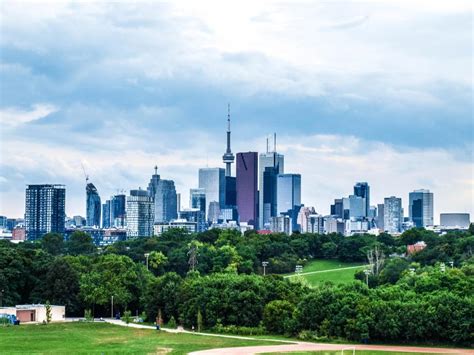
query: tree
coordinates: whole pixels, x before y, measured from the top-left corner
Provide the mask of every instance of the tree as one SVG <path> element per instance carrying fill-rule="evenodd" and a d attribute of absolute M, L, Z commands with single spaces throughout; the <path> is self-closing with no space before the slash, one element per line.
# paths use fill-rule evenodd
<path fill-rule="evenodd" d="M 203 320 L 201 311 L 202 310 L 198 309 L 197 318 L 197 331 L 200 332 L 202 331 L 203 324 Z"/>
<path fill-rule="evenodd" d="M 52 255 L 59 255 L 63 253 L 64 251 L 64 238 L 61 234 L 57 233 L 48 233 L 42 238 L 41 243 L 41 247 L 47 252 Z"/>
<path fill-rule="evenodd" d="M 409 262 L 404 259 L 400 258 L 396 258 L 391 260 L 385 265 L 380 273 L 379 282 L 383 284 L 388 283 L 395 284 L 401 277 L 403 272 L 409 268 Z"/>
<path fill-rule="evenodd" d="M 155 271 L 156 274 L 163 274 L 164 272 L 164 268 L 167 264 L 168 262 L 168 258 L 160 251 L 152 251 L 149 256 L 149 262 L 148 260 L 149 266 L 150 268 Z"/>
<path fill-rule="evenodd" d="M 383 252 L 379 246 L 375 244 L 374 248 L 367 251 L 367 257 L 368 261 L 372 268 L 372 273 L 376 276 L 378 276 L 380 272 L 385 261 L 385 256 Z"/>
<path fill-rule="evenodd" d="M 52 314 L 51 305 L 49 301 L 46 301 L 45 307 L 46 313 L 46 320 L 48 324 L 50 323 L 52 318 Z"/>
<path fill-rule="evenodd" d="M 290 330 L 292 317 L 295 307 L 290 302 L 282 300 L 275 300 L 268 303 L 265 307 L 263 314 L 263 323 L 265 327 L 269 332 L 279 334 L 283 334 L 289 330 Z"/>
<path fill-rule="evenodd" d="M 67 247 L 68 253 L 72 255 L 91 254 L 95 252 L 96 248 L 90 235 L 84 232 L 80 231 L 74 231 L 67 242 Z"/>
<path fill-rule="evenodd" d="M 86 304 L 91 305 L 98 305 L 105 306 L 109 304 L 112 296 L 114 297 L 114 304 L 126 307 L 134 298 L 138 299 L 140 290 L 136 288 L 140 285 L 139 275 L 137 271 L 139 266 L 134 263 L 129 257 L 112 254 L 108 254 L 99 257 L 89 273 L 83 274 L 80 281 L 80 295 Z"/>

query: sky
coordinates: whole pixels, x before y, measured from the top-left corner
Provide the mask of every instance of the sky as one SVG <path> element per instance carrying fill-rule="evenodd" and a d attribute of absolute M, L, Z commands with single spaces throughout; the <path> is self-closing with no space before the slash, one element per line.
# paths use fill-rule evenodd
<path fill-rule="evenodd" d="M 277 150 L 285 155 L 285 172 L 302 174 L 302 202 L 326 215 L 333 200 L 351 194 L 355 181 L 368 181 L 371 187 L 371 204 L 382 203 L 385 196 L 401 197 L 407 214 L 408 192 L 422 188 L 434 191 L 435 223 L 441 212 L 468 212 L 474 215 L 473 6 L 470 1 L 343 1 L 333 2 L 311 1 L 292 2 L 254 1 L 95 2 L 87 1 L 27 2 L 1 1 L 0 12 L 0 215 L 23 217 L 26 183 L 59 183 L 67 185 L 66 214 L 85 216 L 85 180 L 82 165 L 104 200 L 119 191 L 146 187 L 156 164 L 162 178 L 174 180 L 184 208 L 188 205 L 189 188 L 197 187 L 199 167 L 224 167 L 221 156 L 225 151 L 227 104 L 231 105 L 233 151 L 265 151 L 267 137 L 277 132 Z"/>

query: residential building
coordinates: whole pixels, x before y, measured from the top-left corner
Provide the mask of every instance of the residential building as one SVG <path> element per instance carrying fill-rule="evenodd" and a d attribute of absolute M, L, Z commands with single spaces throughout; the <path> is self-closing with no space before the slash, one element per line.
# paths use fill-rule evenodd
<path fill-rule="evenodd" d="M 402 199 L 392 196 L 384 199 L 384 230 L 391 234 L 397 234 L 402 231 L 403 215 L 402 203 Z"/>
<path fill-rule="evenodd" d="M 204 211 L 198 208 L 190 208 L 188 209 L 184 209 L 180 211 L 179 215 L 179 219 L 181 220 L 185 220 L 188 222 L 192 222 L 196 223 L 196 231 L 198 232 L 202 232 L 206 230 L 207 224 L 205 218 L 205 216 Z"/>
<path fill-rule="evenodd" d="M 301 233 L 305 233 L 309 232 L 308 227 L 308 219 L 310 215 L 315 215 L 316 211 L 314 207 L 301 207 L 300 211 L 299 211 L 297 219 L 297 223 L 301 232 Z"/>
<path fill-rule="evenodd" d="M 322 215 L 318 214 L 312 214 L 308 216 L 306 228 L 306 232 L 310 233 L 323 234 L 325 230 L 324 229 L 324 218 Z"/>
<path fill-rule="evenodd" d="M 100 227 L 101 223 L 101 200 L 96 187 L 91 183 L 87 183 L 86 188 L 86 225 L 92 227 Z"/>
<path fill-rule="evenodd" d="M 63 233 L 65 226 L 65 204 L 66 190 L 64 185 L 52 184 L 47 184 L 43 185 L 28 185 L 26 189 L 25 214 L 25 224 L 27 239 L 34 241 L 39 239 L 45 234 L 50 232 Z"/>
<path fill-rule="evenodd" d="M 139 190 L 130 190 L 130 196 L 127 196 L 126 203 L 127 225 L 127 238 L 133 237 L 152 236 L 153 234 L 153 226 L 155 213 L 154 212 L 154 206 L 155 206 L 153 198 L 148 193 L 148 191 L 139 189 Z"/>

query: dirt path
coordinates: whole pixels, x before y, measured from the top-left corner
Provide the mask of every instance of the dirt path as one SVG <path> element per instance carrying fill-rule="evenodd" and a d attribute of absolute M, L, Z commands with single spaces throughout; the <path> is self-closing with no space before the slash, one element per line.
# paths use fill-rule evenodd
<path fill-rule="evenodd" d="M 189 355 L 242 355 L 268 353 L 280 352 L 285 353 L 289 353 L 297 351 L 340 351 L 343 349 L 351 350 L 351 351 L 344 353 L 352 355 L 352 351 L 353 347 L 357 350 L 374 350 L 383 351 L 408 352 L 438 354 L 474 354 L 474 350 L 464 349 L 454 349 L 440 348 L 420 347 L 398 346 L 366 345 L 353 345 L 331 344 L 298 343 L 296 344 L 288 345 L 264 346 L 230 348 L 214 349 L 199 351 L 190 353 Z"/>

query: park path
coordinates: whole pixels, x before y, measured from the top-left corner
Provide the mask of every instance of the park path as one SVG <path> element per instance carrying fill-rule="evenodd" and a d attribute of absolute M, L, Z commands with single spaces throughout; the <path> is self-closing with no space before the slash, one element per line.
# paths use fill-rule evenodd
<path fill-rule="evenodd" d="M 269 353 L 274 353 L 278 352 L 285 353 L 289 353 L 297 351 L 341 351 L 344 349 L 346 354 L 352 355 L 353 349 L 360 351 L 361 350 L 383 351 L 404 352 L 408 352 L 436 354 L 474 354 L 474 350 L 470 349 L 452 349 L 442 348 L 420 347 L 398 346 L 366 345 L 354 345 L 332 344 L 300 343 L 286 345 L 270 346 L 240 347 L 236 348 L 226 348 L 205 350 L 188 353 L 188 355 L 243 355 Z"/>
<path fill-rule="evenodd" d="M 355 269 L 364 267 L 364 265 L 360 265 L 358 266 L 347 267 L 332 269 L 324 270 L 307 272 L 296 274 L 288 275 L 284 276 L 284 278 L 288 278 L 300 276 L 315 274 L 331 272 L 343 270 Z"/>
<path fill-rule="evenodd" d="M 162 331 L 173 333 L 182 333 L 193 334 L 199 336 L 205 336 L 245 340 L 262 341 L 271 341 L 276 343 L 280 343 L 283 345 L 261 346 L 253 346 L 230 348 L 210 349 L 189 353 L 189 355 L 240 355 L 257 354 L 277 352 L 288 353 L 299 351 L 340 351 L 344 349 L 351 350 L 348 354 L 351 354 L 352 349 L 361 350 L 371 350 L 401 352 L 430 353 L 428 354 L 467 354 L 474 355 L 474 350 L 470 349 L 455 349 L 427 347 L 399 346 L 371 345 L 337 344 L 314 343 L 287 341 L 285 340 L 253 338 L 249 337 L 219 334 L 201 333 L 177 329 L 161 328 Z M 142 329 L 157 329 L 153 326 L 131 323 L 127 324 L 123 321 L 108 318 L 103 320 L 108 323 L 120 326 Z"/>

